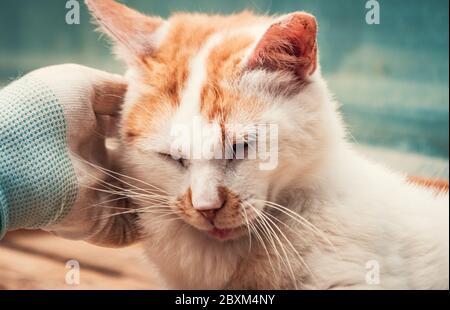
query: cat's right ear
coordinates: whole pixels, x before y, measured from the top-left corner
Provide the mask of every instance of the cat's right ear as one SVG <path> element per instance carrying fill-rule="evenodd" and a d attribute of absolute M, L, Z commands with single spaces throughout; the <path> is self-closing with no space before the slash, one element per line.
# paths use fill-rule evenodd
<path fill-rule="evenodd" d="M 86 0 L 86 4 L 100 27 L 100 30 L 106 34 L 113 40 L 115 47 L 115 51 L 118 56 L 129 64 L 143 62 L 145 58 L 151 56 L 158 48 L 162 37 L 165 21 L 159 17 L 153 17 L 147 16 L 129 8 L 113 0 Z"/>
<path fill-rule="evenodd" d="M 261 69 L 273 71 L 286 71 L 293 74 L 303 81 L 315 72 L 317 68 L 317 23 L 315 17 L 305 12 L 295 12 L 281 18 L 270 26 L 261 38 L 249 59 L 248 58 L 247 69 Z"/>

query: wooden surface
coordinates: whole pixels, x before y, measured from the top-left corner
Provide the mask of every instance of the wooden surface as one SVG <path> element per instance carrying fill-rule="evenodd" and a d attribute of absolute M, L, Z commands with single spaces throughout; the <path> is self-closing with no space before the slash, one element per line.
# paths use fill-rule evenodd
<path fill-rule="evenodd" d="M 156 289 L 160 288 L 151 266 L 147 263 L 139 245 L 122 249 L 106 249 L 90 245 L 84 242 L 75 242 L 62 239 L 43 232 L 30 232 L 20 231 L 8 235 L 0 244 L 0 289 L 122 289 Z M 71 260 L 77 260 L 80 265 L 80 285 L 70 285 L 66 283 L 66 275 L 71 270 L 66 267 L 66 263 Z"/>

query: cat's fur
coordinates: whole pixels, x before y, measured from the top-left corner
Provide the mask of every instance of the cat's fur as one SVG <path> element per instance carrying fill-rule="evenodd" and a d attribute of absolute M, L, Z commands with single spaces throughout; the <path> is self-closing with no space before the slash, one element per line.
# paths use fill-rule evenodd
<path fill-rule="evenodd" d="M 317 55 L 315 19 L 310 15 L 300 12 L 278 17 L 257 16 L 248 12 L 226 16 L 195 14 L 175 14 L 167 20 L 142 15 L 111 0 L 87 0 L 88 5 L 102 28 L 116 42 L 117 52 L 129 65 L 129 88 L 122 114 L 121 145 L 123 171 L 138 180 L 130 185 L 153 191 L 152 184 L 161 189 L 158 193 L 174 200 L 171 209 L 181 213 L 168 222 L 154 213 L 141 213 L 140 222 L 145 234 L 145 249 L 151 261 L 157 265 L 169 288 L 218 289 L 222 288 L 251 289 L 348 289 L 362 288 L 375 289 L 449 289 L 449 227 L 448 194 L 435 192 L 409 183 L 405 177 L 369 161 L 352 149 L 346 138 L 346 132 L 337 107 L 321 75 Z M 246 160 L 236 163 L 219 163 L 208 161 L 191 161 L 186 168 L 156 153 L 168 153 L 171 125 L 188 122 L 198 115 L 206 122 L 259 123 L 279 125 L 279 162 L 276 169 L 267 171 L 258 170 L 258 160 Z M 235 212 L 240 200 L 254 197 L 284 206 L 306 219 L 309 223 L 253 200 L 256 210 L 272 214 L 272 238 L 260 231 L 265 247 L 254 233 L 251 240 L 242 230 L 231 240 L 219 241 L 207 233 L 212 227 L 199 211 L 202 203 L 215 203 L 219 194 L 227 203 L 217 214 L 215 226 L 221 229 L 238 226 L 246 223 L 240 214 Z M 144 207 L 149 204 L 143 199 L 134 201 Z M 254 212 L 252 220 L 259 223 L 258 212 Z"/>

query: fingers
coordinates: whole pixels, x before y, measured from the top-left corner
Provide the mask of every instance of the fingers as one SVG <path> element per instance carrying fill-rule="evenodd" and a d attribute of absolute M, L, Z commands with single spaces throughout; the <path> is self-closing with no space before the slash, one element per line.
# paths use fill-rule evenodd
<path fill-rule="evenodd" d="M 88 94 L 93 98 L 91 103 L 95 113 L 98 115 L 117 115 L 120 111 L 127 88 L 127 82 L 124 77 L 84 66 L 75 64 L 63 64 L 42 68 L 34 71 L 29 75 L 45 82 L 55 90 L 61 90 L 58 94 L 60 98 L 65 98 L 66 90 L 76 86 L 89 92 L 93 90 L 94 94 Z"/>
<path fill-rule="evenodd" d="M 54 225 L 45 227 L 44 229 L 64 238 L 76 240 L 84 240 L 88 242 L 99 246 L 116 248 L 130 245 L 140 240 L 142 235 L 137 214 L 133 210 L 137 208 L 125 196 L 119 195 L 123 186 L 105 167 L 98 166 L 87 159 L 80 158 L 77 156 L 73 156 L 73 160 L 80 186 L 77 198 L 70 213 L 60 222 Z"/>
<path fill-rule="evenodd" d="M 142 233 L 138 224 L 139 219 L 136 213 L 128 211 L 123 211 L 126 210 L 125 203 L 116 203 L 113 205 L 121 205 L 118 207 L 111 207 L 109 213 L 113 213 L 108 215 L 102 215 L 107 219 L 97 224 L 96 227 L 96 233 L 85 240 L 90 243 L 99 246 L 113 248 L 119 248 L 129 246 L 139 241 L 142 237 Z M 117 214 L 118 210 L 122 210 L 122 214 Z"/>
<path fill-rule="evenodd" d="M 98 115 L 106 115 L 115 116 L 120 112 L 128 86 L 126 80 L 122 76 L 110 74 L 103 71 L 100 75 L 95 77 L 94 88 L 95 93 L 93 102 L 93 106 L 94 112 Z"/>

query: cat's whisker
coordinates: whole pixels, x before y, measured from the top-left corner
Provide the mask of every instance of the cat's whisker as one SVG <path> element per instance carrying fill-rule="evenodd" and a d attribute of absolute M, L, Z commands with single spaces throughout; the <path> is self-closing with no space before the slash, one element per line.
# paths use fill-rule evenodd
<path fill-rule="evenodd" d="M 90 206 L 83 208 L 86 209 L 93 208 L 101 206 L 102 207 L 106 207 L 105 204 L 107 204 L 119 201 L 125 199 L 133 198 L 135 200 L 140 200 L 143 202 L 149 202 L 148 198 L 142 198 L 144 199 L 130 197 L 128 196 L 122 195 L 122 196 L 100 202 Z M 153 203 L 162 203 L 167 201 L 155 199 L 157 200 L 151 201 Z M 110 206 L 109 208 L 121 208 L 119 207 L 114 207 Z"/>
<path fill-rule="evenodd" d="M 116 216 L 130 214 L 137 213 L 137 211 L 133 209 L 132 210 L 128 210 L 120 212 L 107 214 L 103 214 L 99 216 L 94 218 L 94 220 L 106 220 Z"/>
<path fill-rule="evenodd" d="M 83 209 L 87 209 L 94 208 L 98 207 L 103 209 L 107 209 L 124 210 L 128 210 L 131 208 L 123 207 L 107 206 L 103 206 L 99 204 L 94 205 L 83 208 Z"/>
<path fill-rule="evenodd" d="M 142 200 L 147 199 L 151 199 L 154 201 L 169 202 L 170 198 L 163 195 L 157 194 L 153 194 L 139 193 L 125 189 L 116 190 L 107 188 L 99 188 L 83 185 L 81 185 L 82 187 L 114 195 L 123 196 Z"/>
<path fill-rule="evenodd" d="M 296 231 L 296 230 L 279 219 L 275 216 L 268 212 L 266 212 L 262 211 L 266 214 L 265 215 L 270 217 L 271 218 L 284 226 L 292 232 L 296 234 L 301 240 L 305 240 L 304 236 L 302 236 L 300 232 Z"/>
<path fill-rule="evenodd" d="M 162 210 L 143 211 L 140 211 L 139 207 L 138 209 L 133 209 L 121 212 L 114 213 L 100 216 L 97 218 L 95 219 L 99 220 L 103 220 L 111 218 L 117 216 L 128 214 L 148 213 L 161 214 L 163 214 Z"/>
<path fill-rule="evenodd" d="M 282 271 L 281 264 L 282 257 L 278 254 L 278 249 L 273 241 L 268 240 L 270 243 L 270 245 L 274 251 L 275 252 L 273 256 L 274 256 L 276 257 L 277 261 L 277 267 L 279 268 L 275 268 L 271 258 L 272 256 L 269 252 L 267 247 L 266 249 L 265 247 L 267 257 L 268 257 L 269 261 L 273 274 L 275 277 L 280 275 Z M 265 236 L 267 237 L 268 232 L 264 229 L 264 227 L 260 225 L 254 225 L 255 229 L 255 232 L 259 232 Z M 261 236 L 262 241 L 260 242 L 264 243 L 265 241 L 264 242 L 265 239 Z M 274 239 L 268 238 L 272 240 Z"/>
<path fill-rule="evenodd" d="M 156 204 L 152 203 L 152 204 L 141 205 L 135 206 L 140 210 L 152 209 L 157 208 L 164 208 L 171 209 L 172 205 L 170 204 Z"/>
<path fill-rule="evenodd" d="M 257 213 L 260 218 L 277 242 L 280 247 L 283 254 L 284 259 L 282 260 L 284 265 L 289 271 L 291 277 L 293 281 L 293 283 L 296 283 L 295 278 L 295 277 L 289 257 L 288 253 L 283 243 L 278 235 L 273 229 L 272 225 L 274 225 L 286 241 L 292 248 L 295 252 L 295 248 L 292 245 L 292 244 L 289 240 L 275 224 L 266 217 L 265 217 L 263 213 L 259 211 L 256 207 L 252 206 L 255 213 Z"/>
<path fill-rule="evenodd" d="M 84 208 L 82 209 L 89 209 L 98 207 L 114 209 L 129 209 L 125 207 L 106 206 L 103 205 L 108 204 L 122 200 L 127 199 L 129 198 L 125 196 L 122 196 L 117 198 L 107 200 L 91 205 Z"/>
<path fill-rule="evenodd" d="M 132 196 L 128 196 L 134 200 L 137 200 L 142 202 L 143 203 L 163 203 L 170 204 L 171 202 L 171 201 L 169 198 L 160 196 L 158 196 L 140 195 L 136 195 Z"/>
<path fill-rule="evenodd" d="M 275 257 L 277 258 L 278 273 L 280 274 L 282 271 L 282 265 L 287 265 L 284 261 L 284 257 L 282 256 L 276 243 L 273 235 L 271 231 L 267 228 L 267 224 L 260 218 L 259 217 L 258 222 L 263 233 L 269 241 L 272 248 L 275 253 Z"/>
<path fill-rule="evenodd" d="M 148 211 L 139 212 L 139 213 L 150 214 L 158 215 L 157 216 L 152 218 L 152 222 L 153 221 L 166 216 L 175 216 L 179 217 L 179 214 L 181 214 L 181 212 L 172 212 L 165 210 L 167 211 L 161 212 L 163 211 L 158 212 Z"/>
<path fill-rule="evenodd" d="M 72 156 L 76 159 L 97 169 L 101 171 L 107 175 L 129 186 L 139 190 L 146 191 L 145 189 L 140 188 L 137 186 L 129 183 L 123 180 L 123 177 L 124 178 L 138 182 L 145 185 L 149 186 L 154 189 L 168 195 L 168 193 L 162 189 L 154 185 L 133 177 L 117 172 L 95 164 L 83 159 L 78 155 L 71 151 Z M 116 177 L 118 176 L 122 177 L 122 178 Z"/>
<path fill-rule="evenodd" d="M 121 196 L 127 198 L 131 198 L 135 200 L 139 200 L 145 202 L 154 202 L 158 203 L 165 202 L 171 202 L 168 200 L 164 199 L 164 197 L 155 196 L 153 197 L 148 195 L 138 194 L 133 194 L 131 195 L 126 192 L 122 192 L 111 190 L 98 188 L 89 186 L 81 185 L 81 187 L 90 189 L 92 190 L 110 194 L 112 195 Z M 101 202 L 100 204 L 104 203 L 105 202 Z"/>
<path fill-rule="evenodd" d="M 247 213 L 245 209 L 245 205 L 244 207 L 242 204 L 241 202 L 240 207 L 243 212 L 241 212 L 244 216 L 244 220 L 245 220 L 248 232 L 249 242 L 249 253 L 251 252 L 252 240 L 250 224 Z"/>
<path fill-rule="evenodd" d="M 264 232 L 264 233 L 269 240 L 268 240 L 270 243 L 272 247 L 275 252 L 277 258 L 278 270 L 281 271 L 282 256 L 279 252 L 279 250 L 277 246 L 276 245 L 274 238 L 277 236 L 272 236 L 272 234 L 270 230 L 267 227 L 266 223 L 260 218 L 257 219 L 259 219 L 259 223 L 262 225 L 261 228 Z M 251 209 L 252 208 L 254 212 L 258 215 L 258 212 L 255 212 L 255 207 L 249 203 L 248 203 Z"/>
<path fill-rule="evenodd" d="M 162 212 L 163 211 L 165 210 L 161 210 L 161 212 L 157 212 L 155 212 L 152 210 L 150 211 L 140 211 L 137 213 L 146 213 L 159 214 L 157 213 L 162 214 L 168 214 L 179 215 L 184 213 L 181 212 Z"/>
<path fill-rule="evenodd" d="M 120 192 L 116 190 L 107 189 L 94 187 L 81 184 L 80 187 L 93 190 L 96 191 L 106 193 L 112 195 L 118 195 L 125 196 L 129 197 L 126 194 L 126 192 Z"/>
<path fill-rule="evenodd" d="M 142 193 L 135 192 L 132 190 L 128 188 L 123 188 L 117 185 L 100 178 L 97 177 L 91 174 L 87 171 L 85 170 L 84 172 L 88 175 L 94 179 L 98 181 L 102 184 L 108 187 L 107 189 L 110 190 L 114 189 L 118 190 L 117 194 L 121 194 L 130 192 L 131 193 L 136 194 L 140 194 Z M 141 190 L 145 193 L 155 195 L 160 195 L 162 198 L 163 196 L 162 195 L 153 193 L 146 190 Z"/>
<path fill-rule="evenodd" d="M 166 211 L 167 212 L 170 208 L 169 206 L 161 205 L 153 205 L 155 206 L 147 207 L 139 207 L 131 209 L 126 207 L 103 206 L 97 206 L 97 208 L 107 209 L 114 210 L 123 210 L 127 213 L 129 211 L 131 211 L 135 213 L 141 213 L 162 212 Z M 113 215 L 114 216 L 118 215 L 123 214 L 123 212 L 119 212 L 115 214 L 108 214 L 104 216 L 109 216 Z M 89 207 L 87 208 L 92 208 L 93 206 Z M 179 213 L 177 212 L 173 212 L 177 214 Z"/>
<path fill-rule="evenodd" d="M 255 235 L 260 242 L 266 254 L 270 265 L 274 275 L 275 277 L 277 274 L 275 267 L 274 267 L 272 259 L 268 249 L 266 245 L 264 240 L 258 230 L 258 226 L 254 223 L 250 222 L 250 226 L 255 234 Z M 278 258 L 278 271 L 280 271 L 280 267 L 279 256 L 277 256 Z M 243 201 L 243 203 L 251 207 L 250 203 L 247 201 Z"/>
<path fill-rule="evenodd" d="M 281 208 L 278 204 L 274 204 L 270 202 L 265 202 L 265 207 L 273 208 L 274 209 L 284 214 L 295 221 L 300 224 L 304 227 L 308 228 L 314 233 L 325 240 L 327 240 L 325 241 L 331 245 L 332 245 L 330 241 L 323 236 L 323 232 L 319 230 L 312 224 L 307 220 L 297 213 L 287 208 L 281 206 Z"/>
<path fill-rule="evenodd" d="M 183 221 L 181 217 L 180 218 L 179 213 L 169 213 L 161 215 L 154 217 L 152 217 L 152 225 L 158 226 L 157 225 L 165 224 L 178 221 Z M 168 216 L 172 216 L 174 217 L 165 218 Z"/>
<path fill-rule="evenodd" d="M 312 272 L 310 268 L 304 260 L 303 258 L 297 250 L 292 244 L 291 242 L 278 226 L 269 218 L 266 216 L 269 215 L 271 216 L 275 219 L 282 223 L 282 222 L 275 217 L 268 213 L 264 213 L 263 209 L 260 211 L 258 210 L 253 206 L 255 212 L 266 222 L 271 231 L 274 236 L 278 236 L 272 228 L 272 224 L 273 225 L 275 229 L 279 232 L 286 241 L 286 242 L 290 248 L 291 249 L 288 249 L 291 254 L 291 250 L 294 252 L 300 261 L 300 262 L 312 276 Z M 291 271 L 292 271 L 292 268 L 288 257 L 286 252 L 285 252 L 283 244 L 279 238 L 277 238 L 278 243 L 282 249 L 283 253 L 284 251 L 284 256 L 286 259 L 289 265 L 285 267 L 287 267 Z M 294 285 L 296 283 L 295 278 L 295 277 L 292 277 Z M 293 273 L 291 272 L 291 277 Z"/>
<path fill-rule="evenodd" d="M 148 197 L 152 198 L 156 197 L 162 199 L 167 199 L 169 198 L 165 195 L 161 195 L 160 193 L 154 192 L 147 190 L 139 189 L 135 191 L 129 188 L 122 188 L 113 184 L 100 179 L 99 180 L 99 181 L 107 186 L 110 186 L 117 189 L 123 193 L 130 193 L 133 195 L 127 195 L 130 197 Z"/>
<path fill-rule="evenodd" d="M 169 214 L 178 215 L 183 213 L 181 211 L 177 211 L 169 208 L 170 209 L 162 210 L 157 211 L 159 212 L 154 212 L 154 210 L 144 210 L 140 213 L 150 213 Z"/>
<path fill-rule="evenodd" d="M 262 210 L 262 215 L 269 221 L 270 221 L 283 237 L 286 241 L 292 250 L 293 250 L 300 262 L 312 276 L 312 272 L 309 266 L 298 251 L 293 245 L 292 243 L 282 231 L 276 223 L 275 223 L 268 217 L 269 215 L 274 219 L 275 219 L 279 222 L 286 225 L 288 227 L 290 227 L 272 215 L 263 211 Z"/>
<path fill-rule="evenodd" d="M 279 250 L 274 239 L 274 237 L 277 238 L 276 234 L 273 236 L 273 231 L 270 231 L 267 227 L 267 222 L 266 224 L 260 216 L 259 218 L 259 211 L 251 203 L 247 202 L 249 206 L 258 217 L 257 218 L 258 222 L 263 226 L 261 228 L 265 230 L 273 249 L 274 249 L 277 258 L 278 266 L 278 267 L 281 272 L 281 265 L 283 257 L 279 251 Z"/>
<path fill-rule="evenodd" d="M 167 205 L 157 205 L 153 206 L 153 205 L 151 206 L 142 207 L 138 208 L 138 209 L 140 213 L 144 213 L 149 212 L 149 213 L 155 210 L 161 210 L 179 214 L 183 213 L 180 211 L 173 210 L 171 206 Z"/>
<path fill-rule="evenodd" d="M 325 236 L 324 232 L 323 232 L 310 222 L 299 214 L 293 211 L 288 208 L 273 202 L 264 200 L 257 200 L 265 204 L 265 206 L 275 209 L 283 213 L 287 216 L 288 216 L 304 226 L 308 226 L 312 232 L 315 232 L 317 236 L 321 238 L 326 242 L 332 247 L 334 251 L 336 251 L 334 246 L 332 242 Z"/>

